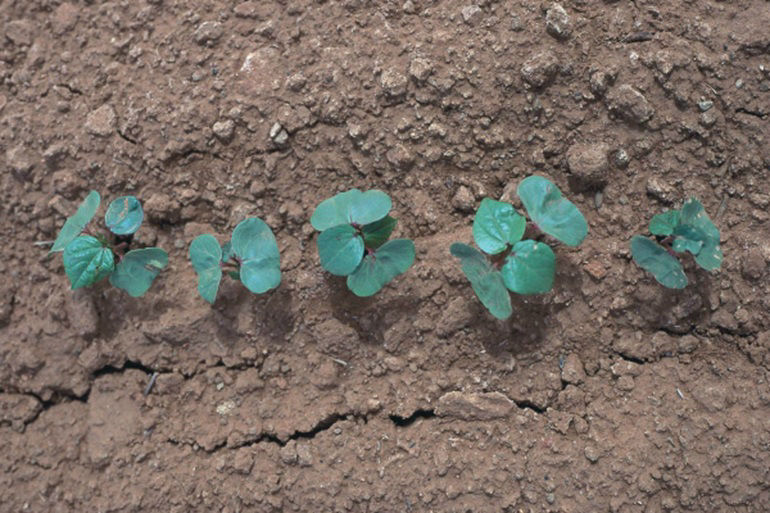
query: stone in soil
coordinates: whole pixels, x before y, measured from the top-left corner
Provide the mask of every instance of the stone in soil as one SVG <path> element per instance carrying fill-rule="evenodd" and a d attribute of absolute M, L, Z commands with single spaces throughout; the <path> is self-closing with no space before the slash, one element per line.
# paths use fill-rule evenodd
<path fill-rule="evenodd" d="M 100 137 L 108 137 L 114 133 L 116 125 L 116 114 L 113 108 L 109 104 L 105 104 L 88 114 L 85 125 L 85 129 L 89 134 Z"/>
<path fill-rule="evenodd" d="M 631 123 L 639 125 L 646 123 L 653 117 L 655 110 L 642 93 L 629 84 L 622 84 L 610 92 L 607 97 L 609 110 L 623 119 Z"/>
<path fill-rule="evenodd" d="M 466 420 L 489 420 L 508 417 L 515 407 L 515 403 L 500 392 L 470 393 L 455 391 L 443 395 L 439 399 L 436 414 L 441 417 L 448 417 Z"/>
<path fill-rule="evenodd" d="M 571 31 L 571 25 L 569 16 L 565 9 L 558 3 L 554 3 L 547 9 L 546 16 L 546 30 L 548 34 L 560 40 L 564 40 L 570 37 Z"/>
<path fill-rule="evenodd" d="M 578 143 L 571 146 L 567 152 L 567 162 L 571 177 L 570 185 L 572 185 L 574 190 L 581 191 L 600 188 L 606 185 L 609 166 L 608 157 L 610 150 L 609 146 L 605 143 Z"/>
<path fill-rule="evenodd" d="M 524 62 L 520 71 L 524 81 L 535 88 L 542 88 L 550 84 L 555 77 L 559 69 L 559 61 L 555 53 L 549 50 L 545 50 L 537 53 Z"/>

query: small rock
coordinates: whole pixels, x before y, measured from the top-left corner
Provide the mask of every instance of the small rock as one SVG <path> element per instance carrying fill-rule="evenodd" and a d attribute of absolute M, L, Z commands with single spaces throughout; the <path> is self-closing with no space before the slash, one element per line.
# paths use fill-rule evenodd
<path fill-rule="evenodd" d="M 31 45 L 33 39 L 34 27 L 28 20 L 14 20 L 5 24 L 5 36 L 16 45 L 23 46 L 27 46 Z"/>
<path fill-rule="evenodd" d="M 760 248 L 752 248 L 745 256 L 743 260 L 742 270 L 742 274 L 745 279 L 757 281 L 761 279 L 766 270 L 767 264 Z"/>
<path fill-rule="evenodd" d="M 634 389 L 634 381 L 633 377 L 629 376 L 621 376 L 617 382 L 617 387 L 621 390 L 626 391 L 630 391 Z"/>
<path fill-rule="evenodd" d="M 625 169 L 629 165 L 630 161 L 630 157 L 626 150 L 622 148 L 620 148 L 613 153 L 613 164 L 617 167 L 621 169 Z"/>
<path fill-rule="evenodd" d="M 402 6 L 402 9 L 404 13 L 409 14 L 415 14 L 416 12 L 416 7 L 413 1 L 411 0 L 406 0 Z"/>
<path fill-rule="evenodd" d="M 583 383 L 586 377 L 586 374 L 582 362 L 576 354 L 572 353 L 567 356 L 561 370 L 561 380 L 567 383 L 577 385 Z"/>
<path fill-rule="evenodd" d="M 106 104 L 88 114 L 85 125 L 86 131 L 92 135 L 102 137 L 108 137 L 115 131 L 116 121 L 116 115 L 114 109 L 108 104 Z"/>
<path fill-rule="evenodd" d="M 212 130 L 218 139 L 223 142 L 227 142 L 231 140 L 234 134 L 235 124 L 233 120 L 227 119 L 214 123 Z"/>
<path fill-rule="evenodd" d="M 17 431 L 23 431 L 25 424 L 33 420 L 42 409 L 42 405 L 37 399 L 32 396 L 24 394 L 0 394 L 0 426 L 10 424 L 13 429 Z"/>
<path fill-rule="evenodd" d="M 29 177 L 29 173 L 34 168 L 33 160 L 26 150 L 24 146 L 17 146 L 6 151 L 6 162 L 11 171 L 20 179 L 25 179 Z"/>
<path fill-rule="evenodd" d="M 643 94 L 630 85 L 624 84 L 611 91 L 608 97 L 608 106 L 609 110 L 629 122 L 639 124 L 645 123 L 651 119 L 655 112 Z"/>
<path fill-rule="evenodd" d="M 409 68 L 409 73 L 413 80 L 419 83 L 424 82 L 430 76 L 433 71 L 433 64 L 427 59 L 419 57 L 416 57 L 411 60 Z"/>
<path fill-rule="evenodd" d="M 701 113 L 700 117 L 699 122 L 702 126 L 706 128 L 710 128 L 715 125 L 719 118 L 719 114 L 717 109 L 712 109 Z"/>
<path fill-rule="evenodd" d="M 585 271 L 593 278 L 598 281 L 602 280 L 606 276 L 607 272 L 604 265 L 598 260 L 592 260 L 583 265 Z"/>
<path fill-rule="evenodd" d="M 559 60 L 553 52 L 546 50 L 536 54 L 525 61 L 520 70 L 523 80 L 530 85 L 536 88 L 541 88 L 551 83 L 555 77 L 559 69 Z"/>
<path fill-rule="evenodd" d="M 73 28 L 77 22 L 79 14 L 79 8 L 73 4 L 65 2 L 58 6 L 54 12 L 51 21 L 54 34 L 63 34 Z"/>
<path fill-rule="evenodd" d="M 298 92 L 303 89 L 307 82 L 305 75 L 299 72 L 288 77 L 286 84 L 287 88 L 294 92 Z"/>
<path fill-rule="evenodd" d="M 482 9 L 476 4 L 465 6 L 461 11 L 464 22 L 474 27 L 480 21 L 482 14 Z"/>
<path fill-rule="evenodd" d="M 452 204 L 455 209 L 464 212 L 473 212 L 475 205 L 475 197 L 469 188 L 465 186 L 460 186 L 452 199 Z"/>
<path fill-rule="evenodd" d="M 46 148 L 43 153 L 43 157 L 46 165 L 50 170 L 55 170 L 59 169 L 61 163 L 68 154 L 67 147 L 61 143 L 55 143 Z"/>
<path fill-rule="evenodd" d="M 316 371 L 310 375 L 310 380 L 313 385 L 320 390 L 328 390 L 334 388 L 338 385 L 338 374 L 340 365 L 330 360 L 326 360 L 321 363 Z"/>
<path fill-rule="evenodd" d="M 465 420 L 489 420 L 508 417 L 515 406 L 514 402 L 500 392 L 476 393 L 469 393 L 454 391 L 443 395 L 439 398 L 436 413 L 439 417 L 450 417 Z"/>
<path fill-rule="evenodd" d="M 251 1 L 247 1 L 239 4 L 234 8 L 234 13 L 236 17 L 243 18 L 258 18 L 258 3 Z"/>
<path fill-rule="evenodd" d="M 408 83 L 407 77 L 396 70 L 391 69 L 383 72 L 380 78 L 381 85 L 386 95 L 391 99 L 401 98 L 405 95 Z"/>
<path fill-rule="evenodd" d="M 279 450 L 279 454 L 282 462 L 287 465 L 292 465 L 296 464 L 298 459 L 297 450 L 297 444 L 295 440 L 290 440 Z"/>
<path fill-rule="evenodd" d="M 297 461 L 300 467 L 307 467 L 312 466 L 313 462 L 313 458 L 311 453 L 310 444 L 303 442 L 297 443 L 296 450 L 297 457 Z"/>
<path fill-rule="evenodd" d="M 659 200 L 664 203 L 669 204 L 673 203 L 675 198 L 675 191 L 673 187 L 659 178 L 654 176 L 648 179 L 646 189 L 647 194 Z"/>
<path fill-rule="evenodd" d="M 575 190 L 579 192 L 591 189 L 601 188 L 605 186 L 607 182 L 607 174 L 609 165 L 607 157 L 610 151 L 609 145 L 603 143 L 580 143 L 572 145 L 567 152 L 567 162 L 569 170 L 571 174 L 571 184 Z"/>
<path fill-rule="evenodd" d="M 678 338 L 677 343 L 677 351 L 680 353 L 691 353 L 696 349 L 699 344 L 698 338 L 692 335 L 685 335 Z"/>
<path fill-rule="evenodd" d="M 410 151 L 402 144 L 397 144 L 386 153 L 386 160 L 398 170 L 406 171 L 410 169 L 415 163 L 414 157 Z"/>
<path fill-rule="evenodd" d="M 698 102 L 698 106 L 701 112 L 705 112 L 712 108 L 713 106 L 713 102 L 708 100 L 702 100 Z"/>
<path fill-rule="evenodd" d="M 519 32 L 523 30 L 524 27 L 522 22 L 521 17 L 516 14 L 512 14 L 511 17 L 510 29 L 515 32 Z"/>
<path fill-rule="evenodd" d="M 556 38 L 562 40 L 567 39 L 571 33 L 571 29 L 569 16 L 565 9 L 558 3 L 553 3 L 548 9 L 546 13 L 546 29 L 547 33 Z"/>
<path fill-rule="evenodd" d="M 272 126 L 269 133 L 270 138 L 276 145 L 282 146 L 286 144 L 288 140 L 289 136 L 288 132 L 284 129 L 280 123 L 276 122 Z"/>
<path fill-rule="evenodd" d="M 200 24 L 194 33 L 194 41 L 201 45 L 213 45 L 221 38 L 224 33 L 224 30 L 221 23 L 214 21 L 208 21 Z"/>
<path fill-rule="evenodd" d="M 143 209 L 149 220 L 158 223 L 166 223 L 173 224 L 178 222 L 180 218 L 181 205 L 176 199 L 172 198 L 167 194 L 160 192 L 155 192 L 143 203 Z"/>
<path fill-rule="evenodd" d="M 600 453 L 596 447 L 592 445 L 589 445 L 584 448 L 584 455 L 590 462 L 595 463 L 600 459 Z"/>
<path fill-rule="evenodd" d="M 611 74 L 604 71 L 596 71 L 590 75 L 589 86 L 592 93 L 597 97 L 603 97 L 609 87 L 614 81 L 614 75 Z"/>

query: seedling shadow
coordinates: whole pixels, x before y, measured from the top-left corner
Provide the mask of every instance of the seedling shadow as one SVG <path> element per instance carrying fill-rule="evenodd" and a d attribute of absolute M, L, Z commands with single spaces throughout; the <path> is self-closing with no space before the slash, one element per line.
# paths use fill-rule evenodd
<path fill-rule="evenodd" d="M 253 310 L 254 316 L 255 331 L 259 331 L 261 337 L 272 342 L 285 340 L 286 336 L 293 331 L 295 323 L 295 317 L 292 312 L 292 300 L 290 291 L 279 287 L 264 294 L 256 295 L 248 291 L 240 282 L 233 280 L 223 281 L 215 306 L 210 315 L 217 317 L 215 323 L 221 340 L 236 340 L 242 336 L 235 327 L 238 325 L 238 316 Z"/>
<path fill-rule="evenodd" d="M 388 286 L 378 293 L 370 297 L 359 297 L 353 294 L 347 287 L 344 279 L 340 279 L 333 276 L 326 276 L 326 281 L 330 291 L 329 302 L 332 308 L 332 314 L 334 318 L 355 330 L 362 342 L 366 344 L 381 346 L 385 343 L 384 334 L 387 329 L 418 309 L 419 303 L 417 299 L 410 295 L 400 295 L 396 297 L 388 297 Z M 396 281 L 393 286 L 398 286 Z"/>
<path fill-rule="evenodd" d="M 518 356 L 534 352 L 540 349 L 544 343 L 549 330 L 549 324 L 554 330 L 553 322 L 554 316 L 567 307 L 567 303 L 557 303 L 553 300 L 558 296 L 567 295 L 573 297 L 580 297 L 583 280 L 582 272 L 574 263 L 572 257 L 557 252 L 556 261 L 556 272 L 553 290 L 547 294 L 526 296 L 511 294 L 513 313 L 511 317 L 504 321 L 488 322 L 482 306 L 476 321 L 471 327 L 482 332 L 482 340 L 487 353 L 496 357 L 506 357 L 512 354 Z"/>
<path fill-rule="evenodd" d="M 661 330 L 681 335 L 691 332 L 696 326 L 707 321 L 709 317 L 711 309 L 710 301 L 712 285 L 712 277 L 708 272 L 694 266 L 688 266 L 687 273 L 692 278 L 688 286 L 680 290 L 666 288 L 659 284 L 651 277 L 647 277 L 650 281 L 645 285 L 654 289 L 652 301 L 647 295 L 634 295 L 632 305 L 626 309 L 637 313 L 644 327 L 656 330 Z"/>

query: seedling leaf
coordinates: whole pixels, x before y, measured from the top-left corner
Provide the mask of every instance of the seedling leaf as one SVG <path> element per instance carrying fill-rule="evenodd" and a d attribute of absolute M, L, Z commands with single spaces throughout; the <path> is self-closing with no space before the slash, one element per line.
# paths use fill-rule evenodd
<path fill-rule="evenodd" d="M 390 197 L 382 191 L 374 190 L 363 192 L 357 189 L 352 190 L 337 194 L 331 198 L 325 200 L 318 205 L 311 217 L 311 224 L 316 230 L 323 231 L 336 226 L 347 224 L 365 225 L 380 220 L 388 214 L 392 206 Z"/>
<path fill-rule="evenodd" d="M 232 241 L 232 249 L 234 253 L 241 261 L 240 274 L 240 279 L 247 289 L 254 293 L 263 293 L 278 286 L 281 279 L 279 250 L 273 232 L 265 222 L 258 218 L 249 218 L 238 224 L 233 232 Z"/>
<path fill-rule="evenodd" d="M 363 258 L 364 248 L 364 241 L 355 228 L 348 224 L 344 224 L 324 230 L 318 237 L 317 244 L 322 267 L 334 275 L 346 276 L 355 271 Z"/>
<path fill-rule="evenodd" d="M 696 263 L 706 270 L 712 270 L 720 268 L 723 256 L 720 246 L 720 235 L 718 229 L 709 218 L 700 202 L 694 198 L 690 198 L 682 207 L 679 225 L 675 227 L 673 233 L 676 237 L 673 246 L 676 251 L 687 250 L 695 256 Z"/>
<path fill-rule="evenodd" d="M 75 214 L 66 220 L 55 241 L 49 253 L 63 251 L 67 246 L 71 242 L 84 230 L 95 214 L 100 204 L 100 194 L 92 189 L 79 206 Z"/>
<path fill-rule="evenodd" d="M 519 185 L 517 191 L 529 215 L 534 222 L 543 232 L 552 236 L 570 246 L 577 246 L 583 241 L 588 232 L 587 222 L 576 206 L 564 197 L 559 189 L 545 178 L 538 176 L 531 176 L 524 179 Z"/>
<path fill-rule="evenodd" d="M 387 216 L 380 220 L 363 226 L 361 229 L 364 239 L 365 247 L 372 249 L 376 249 L 383 245 L 387 241 L 394 229 L 397 223 L 396 219 L 390 216 Z"/>
<path fill-rule="evenodd" d="M 666 236 L 671 235 L 678 224 L 679 224 L 680 214 L 679 210 L 671 210 L 655 215 L 652 219 L 649 225 L 649 229 L 652 234 L 660 236 Z"/>
<path fill-rule="evenodd" d="M 63 252 L 63 262 L 67 276 L 70 280 L 73 290 L 93 284 L 108 276 L 114 269 L 114 256 L 112 251 L 96 238 L 92 236 L 79 236 L 69 243 Z"/>
<path fill-rule="evenodd" d="M 708 271 L 720 269 L 723 258 L 723 254 L 719 245 L 719 242 L 710 241 L 705 243 L 695 258 L 697 264 L 702 268 Z"/>
<path fill-rule="evenodd" d="M 646 237 L 635 235 L 631 241 L 631 249 L 633 258 L 636 263 L 645 270 L 651 273 L 657 281 L 666 287 L 674 289 L 679 289 L 683 288 L 687 285 L 688 281 L 681 264 L 676 258 L 667 252 L 665 248 Z"/>
<path fill-rule="evenodd" d="M 555 271 L 555 256 L 549 245 L 531 240 L 524 240 L 515 244 L 511 252 L 507 257 L 504 265 L 501 270 L 503 280 L 506 287 L 513 292 L 520 294 L 535 294 L 548 292 L 553 286 Z"/>
<path fill-rule="evenodd" d="M 366 255 L 356 270 L 347 277 L 347 284 L 350 290 L 359 297 L 366 297 L 374 295 L 395 277 L 409 269 L 415 258 L 415 250 L 414 243 L 407 239 L 395 239 L 383 244 L 375 253 Z"/>
<path fill-rule="evenodd" d="M 123 196 L 112 201 L 108 207 L 105 217 L 105 224 L 111 232 L 117 235 L 127 235 L 132 234 L 138 230 L 143 220 L 144 214 L 140 202 L 133 196 Z"/>
<path fill-rule="evenodd" d="M 485 197 L 481 203 L 475 217 L 473 225 L 473 234 L 476 244 L 485 252 L 489 254 L 497 254 L 519 241 L 523 235 L 526 227 L 526 219 L 517 213 L 512 205 Z"/>
<path fill-rule="evenodd" d="M 703 245 L 703 242 L 698 240 L 693 240 L 683 237 L 677 237 L 674 241 L 672 245 L 672 249 L 677 252 L 681 252 L 688 251 L 694 255 L 697 255 L 700 251 Z"/>
<path fill-rule="evenodd" d="M 148 248 L 132 250 L 125 254 L 116 267 L 110 278 L 110 283 L 117 288 L 124 290 L 132 297 L 139 297 L 145 294 L 160 271 L 168 265 L 168 254 L 161 248 Z"/>
<path fill-rule="evenodd" d="M 235 253 L 232 248 L 232 243 L 233 242 L 229 241 L 222 245 L 222 254 L 221 263 L 225 263 L 231 260 Z"/>
<path fill-rule="evenodd" d="M 501 273 L 494 269 L 483 254 L 474 248 L 463 243 L 454 243 L 450 248 L 451 254 L 460 259 L 463 272 L 470 282 L 474 291 L 479 299 L 492 315 L 499 319 L 506 319 L 513 313 L 509 293 L 505 286 Z"/>
<path fill-rule="evenodd" d="M 192 264 L 198 276 L 198 290 L 203 299 L 212 304 L 214 303 L 222 275 L 220 264 L 222 257 L 222 250 L 218 242 L 214 236 L 208 234 L 204 234 L 197 237 L 193 240 L 190 247 L 189 254 Z"/>

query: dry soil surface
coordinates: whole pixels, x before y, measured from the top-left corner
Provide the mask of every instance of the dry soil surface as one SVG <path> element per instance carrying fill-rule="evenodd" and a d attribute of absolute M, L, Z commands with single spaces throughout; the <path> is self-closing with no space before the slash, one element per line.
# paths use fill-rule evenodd
<path fill-rule="evenodd" d="M 634 1 L 575 0 L 570 2 L 378 0 L 124 0 L 118 1 L 0 0 L 0 413 L 0 512 L 279 512 L 376 511 L 389 512 L 765 512 L 770 510 L 770 302 L 768 272 L 770 257 L 770 3 L 762 0 Z M 517 199 L 513 193 L 520 179 L 535 172 L 550 178 L 577 203 L 589 221 L 590 235 L 577 250 L 558 245 L 557 287 L 546 295 L 515 298 L 512 320 L 498 323 L 483 310 L 447 249 L 453 241 L 469 241 L 473 212 L 482 197 Z M 58 256 L 49 259 L 45 245 L 92 187 L 108 199 L 131 193 L 143 200 L 148 218 L 136 243 L 167 248 L 172 262 L 143 299 L 133 299 L 105 284 L 72 294 Z M 393 196 L 398 236 L 414 238 L 419 252 L 414 267 L 372 299 L 359 300 L 319 267 L 310 215 L 318 201 L 351 187 L 382 189 Z M 693 195 L 699 197 L 722 232 L 725 260 L 721 272 L 705 273 L 686 263 L 691 285 L 678 293 L 664 290 L 630 261 L 628 241 L 656 213 Z M 225 283 L 213 308 L 200 299 L 186 251 L 193 236 L 208 232 L 224 237 L 240 219 L 257 214 L 273 227 L 282 251 L 283 282 L 278 290 L 257 298 L 233 281 Z"/>

